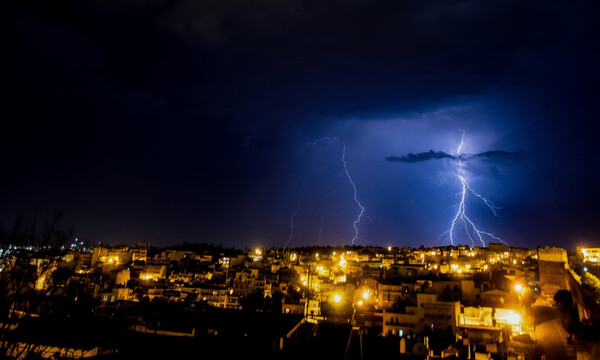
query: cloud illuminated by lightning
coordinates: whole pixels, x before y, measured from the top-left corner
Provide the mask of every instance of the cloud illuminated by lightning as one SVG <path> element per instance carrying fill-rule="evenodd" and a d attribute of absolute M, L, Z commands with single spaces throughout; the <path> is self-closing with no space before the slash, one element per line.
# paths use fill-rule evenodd
<path fill-rule="evenodd" d="M 491 210 L 494 215 L 497 215 L 497 207 L 489 200 L 472 189 L 468 183 L 463 160 L 462 149 L 464 145 L 464 138 L 465 134 L 463 130 L 460 144 L 456 150 L 457 168 L 457 174 L 460 181 L 462 189 L 460 193 L 460 201 L 458 205 L 458 210 L 451 223 L 450 229 L 440 235 L 437 241 L 446 235 L 450 243 L 454 246 L 454 239 L 455 233 L 463 227 L 473 246 L 475 245 L 475 240 L 479 240 L 483 246 L 487 246 L 484 240 L 486 238 L 501 242 L 507 244 L 503 240 L 491 233 L 478 229 L 474 222 L 466 215 L 466 200 L 469 193 L 477 197 Z"/>
<path fill-rule="evenodd" d="M 465 132 L 461 131 L 462 133 L 461 140 L 454 154 L 431 150 L 415 154 L 411 153 L 401 156 L 389 156 L 384 159 L 389 162 L 412 163 L 418 163 L 426 161 L 439 160 L 451 161 L 457 165 L 457 176 L 461 184 L 460 201 L 458 204 L 458 210 L 451 223 L 450 229 L 441 234 L 435 242 L 436 243 L 443 239 L 442 244 L 447 241 L 454 246 L 455 236 L 456 232 L 463 228 L 474 247 L 476 239 L 485 247 L 485 238 L 507 244 L 503 240 L 491 233 L 479 229 L 466 213 L 466 204 L 469 193 L 480 200 L 496 217 L 498 208 L 493 203 L 481 194 L 477 192 L 469 185 L 465 165 L 467 161 L 480 159 L 488 161 L 497 161 L 516 160 L 523 159 L 525 154 L 521 151 L 512 152 L 500 150 L 495 150 L 472 154 L 463 154 Z M 444 178 L 438 186 L 447 180 Z"/>

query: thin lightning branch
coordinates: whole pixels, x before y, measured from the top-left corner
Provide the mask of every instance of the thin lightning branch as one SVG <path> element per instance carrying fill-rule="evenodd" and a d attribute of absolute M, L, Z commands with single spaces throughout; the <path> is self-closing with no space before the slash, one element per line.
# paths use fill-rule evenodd
<path fill-rule="evenodd" d="M 360 240 L 360 237 L 358 235 L 359 230 L 358 229 L 358 225 L 360 222 L 362 217 L 366 217 L 371 221 L 370 217 L 365 214 L 365 209 L 357 197 L 357 188 L 349 172 L 347 167 L 347 163 L 345 159 L 346 151 L 346 144 L 343 142 L 342 161 L 345 173 L 349 181 L 353 188 L 354 192 L 353 199 L 360 209 L 360 211 L 353 223 L 353 226 L 355 231 L 354 236 L 352 240 L 352 244 L 354 245 L 356 240 Z"/>
<path fill-rule="evenodd" d="M 290 233 L 289 238 L 285 245 L 283 249 L 285 251 L 286 247 L 287 248 L 293 237 L 294 231 L 294 219 L 297 215 L 299 211 L 301 203 L 300 199 L 294 213 L 292 215 L 290 221 Z"/>
<path fill-rule="evenodd" d="M 318 237 L 317 244 L 320 245 L 322 239 L 322 235 L 324 227 L 325 213 L 325 202 L 328 197 L 335 192 L 335 190 L 330 192 L 327 195 L 322 198 L 321 203 L 321 210 L 320 208 L 321 216 L 321 221 L 320 228 L 318 233 Z"/>
<path fill-rule="evenodd" d="M 301 197 L 298 202 L 298 204 L 294 212 L 291 216 L 290 221 L 290 228 L 288 241 L 286 243 L 283 249 L 285 250 L 289 245 L 293 238 L 294 232 L 294 220 L 295 218 L 298 214 L 301 204 Z M 323 137 L 318 139 L 313 142 L 309 142 L 308 145 L 315 146 L 319 143 L 323 141 L 326 141 L 330 143 L 337 140 L 337 138 L 335 138 Z M 319 234 L 319 241 L 320 241 L 323 224 L 321 226 L 321 231 Z"/>
<path fill-rule="evenodd" d="M 435 186 L 439 188 L 440 187 L 447 181 L 447 178 L 442 178 L 444 179 L 441 179 L 439 183 Z"/>
<path fill-rule="evenodd" d="M 468 191 L 483 201 L 483 202 L 492 212 L 496 217 L 498 215 L 497 214 L 496 210 L 500 209 L 500 208 L 494 205 L 494 203 L 489 200 L 473 190 L 465 180 L 466 187 Z"/>
<path fill-rule="evenodd" d="M 463 227 L 473 246 L 475 245 L 475 240 L 479 240 L 483 246 L 486 246 L 484 239 L 486 237 L 507 244 L 503 240 L 489 232 L 479 230 L 474 223 L 466 214 L 466 204 L 467 194 L 470 193 L 478 198 L 491 210 L 494 215 L 497 215 L 496 211 L 498 208 L 489 200 L 472 189 L 468 184 L 464 168 L 463 157 L 461 153 L 464 145 L 464 132 L 463 130 L 460 144 L 456 151 L 457 157 L 458 177 L 462 186 L 462 190 L 460 194 L 460 201 L 458 206 L 458 210 L 451 223 L 450 229 L 439 236 L 437 242 L 446 234 L 451 244 L 454 245 L 454 234 Z"/>
<path fill-rule="evenodd" d="M 371 218 L 365 214 L 365 209 L 361 202 L 358 200 L 357 193 L 357 187 L 351 176 L 347 166 L 346 157 L 345 159 L 347 145 L 342 142 L 343 147 L 341 160 L 344 170 L 346 176 L 353 189 L 353 200 L 358 206 L 360 210 L 357 216 L 353 222 L 354 236 L 352 239 L 353 246 L 357 240 L 364 240 L 359 237 L 359 231 L 358 226 L 363 217 L 367 218 L 368 220 L 372 222 Z M 300 207 L 300 201 L 290 220 L 290 236 L 283 250 L 287 248 L 293 238 L 294 232 L 294 217 L 298 214 Z M 314 146 L 322 142 L 332 143 L 340 140 L 336 137 L 323 137 L 307 144 L 309 145 Z M 322 214 L 320 229 L 318 235 L 318 244 L 321 241 L 324 223 L 324 215 Z"/>
<path fill-rule="evenodd" d="M 308 145 L 315 146 L 319 143 L 323 141 L 326 141 L 330 143 L 330 144 L 339 139 L 336 137 L 331 138 L 329 137 L 323 137 L 318 139 L 313 142 L 309 142 Z"/>
<path fill-rule="evenodd" d="M 328 198 L 333 194 L 339 192 L 339 190 L 332 190 L 322 198 L 321 203 L 320 214 L 321 212 L 321 222 L 318 234 L 318 239 L 317 244 L 320 245 L 324 228 L 325 218 L 325 203 Z"/>
<path fill-rule="evenodd" d="M 324 226 L 324 215 L 322 215 L 321 220 L 320 231 L 319 229 L 317 245 L 320 245 L 322 237 L 322 234 Z"/>

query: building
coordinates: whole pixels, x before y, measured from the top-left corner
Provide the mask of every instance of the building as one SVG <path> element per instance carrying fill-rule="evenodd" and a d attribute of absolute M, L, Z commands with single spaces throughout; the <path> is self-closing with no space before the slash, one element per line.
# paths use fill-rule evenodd
<path fill-rule="evenodd" d="M 167 269 L 167 265 L 159 265 L 161 264 L 155 265 L 150 264 L 145 267 L 144 271 L 140 273 L 140 279 L 145 280 L 149 280 L 156 281 L 161 280 L 166 278 Z"/>
<path fill-rule="evenodd" d="M 460 312 L 460 302 L 456 301 L 449 302 L 437 301 L 435 294 L 427 294 L 421 293 L 417 295 L 417 301 L 416 305 L 408 306 L 400 310 L 384 310 L 383 315 L 383 330 L 382 334 L 385 336 L 402 336 L 410 332 L 421 333 L 427 326 L 433 331 L 437 333 L 443 333 L 449 335 L 455 334 L 457 330 Z"/>
<path fill-rule="evenodd" d="M 557 290 L 568 289 L 568 286 L 566 273 L 568 270 L 568 260 L 566 250 L 560 248 L 550 247 L 538 248 L 538 261 L 540 281 L 541 295 L 549 299 L 552 299 Z"/>
<path fill-rule="evenodd" d="M 95 247 L 92 252 L 91 263 L 92 266 L 99 264 L 111 266 L 116 266 L 129 263 L 132 259 L 133 254 L 128 247 L 119 248 L 115 248 Z"/>
<path fill-rule="evenodd" d="M 585 248 L 577 247 L 577 254 L 583 258 L 583 262 L 587 262 L 595 264 L 598 264 L 600 261 L 600 248 Z"/>

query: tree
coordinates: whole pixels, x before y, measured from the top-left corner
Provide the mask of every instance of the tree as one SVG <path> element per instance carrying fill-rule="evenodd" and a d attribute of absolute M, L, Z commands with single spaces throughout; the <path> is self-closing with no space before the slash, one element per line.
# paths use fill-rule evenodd
<path fill-rule="evenodd" d="M 0 226 L 0 245 L 5 246 L 9 245 L 24 246 L 36 245 L 43 246 L 52 246 L 59 247 L 63 245 L 68 241 L 73 238 L 74 230 L 71 228 L 62 229 L 59 224 L 63 216 L 63 212 L 56 212 L 49 218 L 45 219 L 42 229 L 38 234 L 37 227 L 37 221 L 34 217 L 28 226 L 25 217 L 21 216 L 16 217 L 11 230 L 7 230 L 2 226 Z"/>
<path fill-rule="evenodd" d="M 264 310 L 264 297 L 262 291 L 255 291 L 245 296 L 242 300 L 242 306 L 243 310 L 254 311 Z"/>
<path fill-rule="evenodd" d="M 578 316 L 576 307 L 574 307 L 572 295 L 570 291 L 566 290 L 558 290 L 554 297 L 554 300 L 558 307 L 562 324 L 565 330 L 571 334 L 578 331 L 580 327 L 579 317 Z"/>
<path fill-rule="evenodd" d="M 284 295 L 281 291 L 277 291 L 276 292 L 272 294 L 271 305 L 271 311 L 275 313 L 282 313 L 282 307 Z"/>
<path fill-rule="evenodd" d="M 559 309 L 570 308 L 573 306 L 573 301 L 571 292 L 567 290 L 560 290 L 555 293 L 555 294 L 553 299 L 559 308 Z"/>
<path fill-rule="evenodd" d="M 65 244 L 68 240 L 72 238 L 74 233 L 73 229 L 70 228 L 65 230 L 58 227 L 58 223 L 59 223 L 63 216 L 63 212 L 56 212 L 51 219 L 46 219 L 44 229 L 41 234 L 40 243 L 41 246 L 52 246 L 59 247 Z"/>
<path fill-rule="evenodd" d="M 583 285 L 588 287 L 593 290 L 595 294 L 600 294 L 600 280 L 594 275 L 589 272 L 585 272 L 582 277 L 582 281 Z"/>
<path fill-rule="evenodd" d="M 20 323 L 20 318 L 29 314 L 32 299 L 35 293 L 33 287 L 37 278 L 37 270 L 35 266 L 29 264 L 29 258 L 24 256 L 18 256 L 13 266 L 0 274 L 0 309 L 1 307 L 0 321 L 2 325 L 0 328 L 0 354 L 6 354 L 8 350 L 15 345 L 15 341 L 9 340 L 9 325 Z M 19 310 L 18 314 L 15 310 Z"/>

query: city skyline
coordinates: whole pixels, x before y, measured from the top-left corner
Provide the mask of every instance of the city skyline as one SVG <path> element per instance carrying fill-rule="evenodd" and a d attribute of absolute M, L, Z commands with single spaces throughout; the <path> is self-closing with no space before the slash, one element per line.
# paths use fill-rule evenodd
<path fill-rule="evenodd" d="M 2 3 L 0 70 L 0 359 L 218 359 L 585 360 L 600 359 L 600 174 L 598 151 L 600 32 L 599 1 L 467 0 L 9 0 Z"/>

